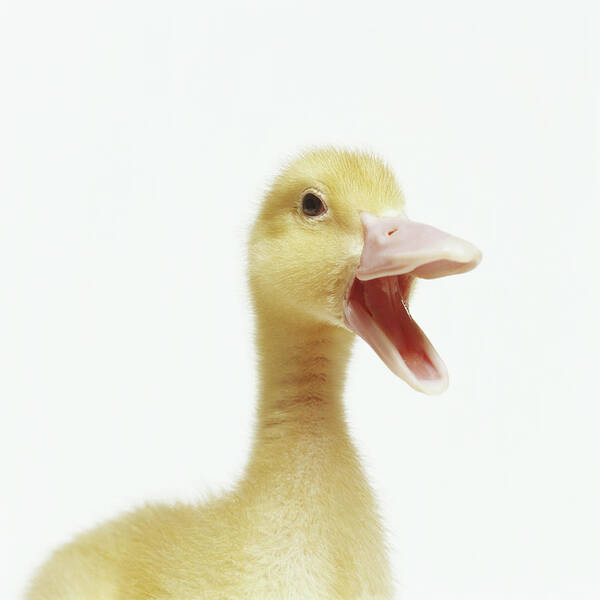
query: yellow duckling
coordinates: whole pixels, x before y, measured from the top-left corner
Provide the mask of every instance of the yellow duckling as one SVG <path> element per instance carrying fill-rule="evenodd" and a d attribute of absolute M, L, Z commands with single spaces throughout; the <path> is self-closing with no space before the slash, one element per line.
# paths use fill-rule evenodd
<path fill-rule="evenodd" d="M 437 277 L 472 270 L 480 260 L 480 252 L 469 243 L 406 218 L 403 197 L 390 169 L 370 154 L 324 149 L 308 152 L 289 164 L 270 188 L 253 228 L 249 245 L 249 280 L 257 322 L 256 335 L 260 373 L 260 397 L 254 445 L 244 477 L 230 493 L 201 505 L 152 505 L 136 510 L 80 536 L 57 551 L 38 573 L 28 591 L 27 600 L 367 599 L 393 598 L 392 580 L 376 506 L 347 429 L 342 402 L 346 366 L 355 332 L 365 339 L 393 371 L 422 393 L 440 393 L 447 386 L 447 374 L 441 359 L 408 312 L 408 301 L 413 279 Z"/>

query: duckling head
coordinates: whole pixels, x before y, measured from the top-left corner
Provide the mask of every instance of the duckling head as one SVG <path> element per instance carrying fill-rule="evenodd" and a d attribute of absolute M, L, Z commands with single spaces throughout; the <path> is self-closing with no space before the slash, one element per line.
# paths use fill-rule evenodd
<path fill-rule="evenodd" d="M 449 383 L 445 365 L 409 312 L 410 293 L 416 278 L 430 279 L 470 271 L 481 261 L 481 252 L 470 243 L 432 227 L 409 220 L 406 215 L 404 198 L 392 172 L 379 158 L 367 153 L 326 148 L 309 151 L 291 162 L 279 175 L 267 193 L 252 230 L 249 249 L 249 281 L 256 311 L 275 323 L 322 324 L 343 328 L 357 334 L 370 344 L 387 366 L 416 390 L 430 394 L 443 392 Z"/>

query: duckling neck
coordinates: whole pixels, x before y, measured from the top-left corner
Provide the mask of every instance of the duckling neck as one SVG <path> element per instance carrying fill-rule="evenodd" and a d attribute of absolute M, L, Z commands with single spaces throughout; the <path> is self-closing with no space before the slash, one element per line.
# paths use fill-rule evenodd
<path fill-rule="evenodd" d="M 349 469 L 354 480 L 361 472 L 347 428 L 342 401 L 346 370 L 353 338 L 351 333 L 332 325 L 295 320 L 284 323 L 279 319 L 274 323 L 264 316 L 257 324 L 257 346 L 259 354 L 260 392 L 254 445 L 246 479 L 258 483 L 266 489 L 291 481 L 298 485 L 309 484 L 314 488 L 320 474 Z"/>
<path fill-rule="evenodd" d="M 353 335 L 343 329 L 321 324 L 268 322 L 263 315 L 257 331 L 261 385 L 254 445 L 247 470 L 239 489 L 239 498 L 245 507 L 244 513 L 253 524 L 253 543 L 255 547 L 278 547 L 273 557 L 272 571 L 282 573 L 287 582 L 299 576 L 302 589 L 306 590 L 305 574 L 321 574 L 334 588 L 327 597 L 351 598 L 391 598 L 389 590 L 389 567 L 375 502 L 347 430 L 342 402 L 343 388 Z M 312 597 L 325 597 L 316 592 Z"/>
<path fill-rule="evenodd" d="M 291 435 L 329 436 L 346 433 L 342 401 L 342 396 L 353 335 L 343 329 L 327 324 L 297 321 L 293 323 L 261 323 L 258 333 L 260 388 L 257 430 L 259 439 L 272 439 L 280 434 Z"/>

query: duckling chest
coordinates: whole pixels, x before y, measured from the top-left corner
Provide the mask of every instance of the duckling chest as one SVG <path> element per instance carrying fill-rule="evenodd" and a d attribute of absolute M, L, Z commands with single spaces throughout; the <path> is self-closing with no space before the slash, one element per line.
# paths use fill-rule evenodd
<path fill-rule="evenodd" d="M 346 473 L 346 479 L 337 477 L 304 479 L 301 474 L 296 474 L 296 481 L 274 486 L 251 506 L 247 512 L 249 528 L 245 546 L 260 589 L 254 591 L 255 597 L 304 598 L 391 598 L 390 572 L 381 529 L 370 490 L 363 478 L 355 473 Z"/>

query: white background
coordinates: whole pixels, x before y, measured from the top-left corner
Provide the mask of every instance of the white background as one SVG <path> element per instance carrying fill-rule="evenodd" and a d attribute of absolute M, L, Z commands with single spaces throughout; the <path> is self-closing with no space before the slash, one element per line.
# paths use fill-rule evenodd
<path fill-rule="evenodd" d="M 589 2 L 330 2 L 4 2 L 0 9 L 0 202 L 0 450 L 1 598 L 17 598 L 33 568 L 55 547 L 87 527 L 147 500 L 191 498 L 230 485 L 242 470 L 250 441 L 256 380 L 244 264 L 246 234 L 263 189 L 283 160 L 310 144 L 331 143 L 374 149 L 391 163 L 405 191 L 410 215 L 475 242 L 484 252 L 484 262 L 472 274 L 421 284 L 412 310 L 450 368 L 451 388 L 440 398 L 423 397 L 392 375 L 364 342 L 357 343 L 347 389 L 348 416 L 388 525 L 399 595 L 406 600 L 495 599 L 593 599 L 600 597 L 600 442 L 598 249 L 599 215 L 599 23 Z"/>

